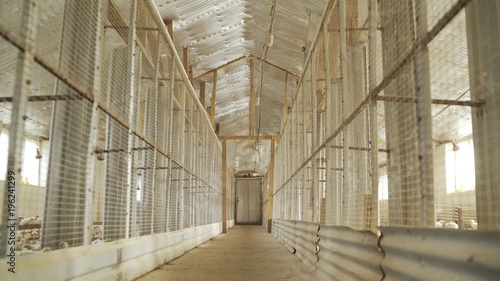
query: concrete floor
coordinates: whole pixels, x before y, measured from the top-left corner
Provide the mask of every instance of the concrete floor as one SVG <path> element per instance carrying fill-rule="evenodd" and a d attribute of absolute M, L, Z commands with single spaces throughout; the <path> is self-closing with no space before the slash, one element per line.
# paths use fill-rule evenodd
<path fill-rule="evenodd" d="M 207 280 L 214 281 L 220 280 L 229 281 L 239 281 L 290 280 L 294 281 L 305 280 L 309 281 L 320 280 L 307 269 L 297 256 L 289 252 L 286 247 L 277 240 L 261 226 L 245 226 L 237 225 L 224 234 L 217 236 L 180 257 L 135 280 L 139 281 L 154 280 L 197 281 Z"/>

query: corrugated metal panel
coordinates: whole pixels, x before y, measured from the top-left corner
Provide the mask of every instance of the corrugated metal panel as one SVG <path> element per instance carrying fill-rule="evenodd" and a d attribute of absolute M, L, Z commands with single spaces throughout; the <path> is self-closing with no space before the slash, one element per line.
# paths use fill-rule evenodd
<path fill-rule="evenodd" d="M 381 227 L 382 236 L 380 240 L 380 245 L 385 254 L 381 267 L 385 274 L 385 280 L 452 280 L 456 281 L 469 280 L 500 280 L 500 235 L 496 233 L 489 233 L 474 231 L 462 231 L 447 229 L 417 229 L 393 227 Z"/>
<path fill-rule="evenodd" d="M 283 236 L 283 240 L 285 245 L 290 252 L 295 253 L 296 228 L 295 224 L 297 223 L 295 221 L 285 220 L 287 221 L 282 221 L 281 235 Z"/>
<path fill-rule="evenodd" d="M 173 20 L 174 32 L 174 42 L 177 50 L 181 55 L 183 47 L 189 47 L 189 63 L 193 68 L 194 77 L 219 67 L 236 59 L 247 56 L 245 59 L 218 70 L 216 101 L 215 122 L 220 124 L 220 135 L 247 135 L 249 126 L 250 68 L 250 57 L 254 58 L 254 75 L 256 84 L 259 78 L 260 60 L 255 58 L 261 56 L 271 63 L 294 74 L 288 76 L 288 98 L 290 102 L 296 91 L 296 75 L 301 75 L 305 56 L 303 49 L 307 44 L 311 30 L 316 30 L 318 23 L 309 19 L 322 14 L 328 0 L 297 0 L 277 1 L 273 28 L 274 42 L 265 55 L 262 54 L 269 23 L 272 1 L 249 0 L 191 1 L 153 0 L 163 19 Z M 285 76 L 284 71 L 264 63 L 262 85 L 256 85 L 256 90 L 261 96 L 260 105 L 256 105 L 254 113 L 255 126 L 262 135 L 278 134 L 281 126 L 283 114 Z M 206 82 L 206 107 L 210 106 L 211 91 L 213 83 L 212 75 L 208 75 L 194 82 L 195 89 L 199 88 L 198 82 L 202 80 Z M 230 166 L 236 172 L 254 169 L 253 160 L 237 167 Z M 267 163 L 255 169 L 260 174 L 264 176 L 268 169 Z M 253 159 L 247 151 L 236 151 L 240 158 Z M 268 159 L 270 154 L 261 154 L 261 159 Z"/>
<path fill-rule="evenodd" d="M 316 270 L 316 264 L 318 260 L 317 249 L 318 238 L 319 224 L 301 221 L 297 221 L 295 227 L 296 225 L 296 237 L 295 244 L 296 254 L 303 263 L 312 271 Z"/>
<path fill-rule="evenodd" d="M 280 227 L 281 221 L 279 220 L 273 220 L 272 223 L 272 233 L 275 238 L 280 240 L 281 241 L 283 240 L 281 239 L 280 238 Z"/>
<path fill-rule="evenodd" d="M 357 231 L 347 227 L 337 226 L 321 226 L 319 233 L 320 238 L 317 268 L 320 273 L 331 280 L 382 280 L 383 276 L 382 272 L 379 267 L 382 260 L 382 252 L 377 248 L 378 240 L 376 235 L 369 231 Z"/>

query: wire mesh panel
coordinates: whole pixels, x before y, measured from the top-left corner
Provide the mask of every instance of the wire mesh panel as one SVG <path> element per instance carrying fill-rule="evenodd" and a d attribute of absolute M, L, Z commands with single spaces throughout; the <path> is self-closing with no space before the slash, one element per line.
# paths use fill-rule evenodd
<path fill-rule="evenodd" d="M 498 109 L 492 107 L 496 102 L 495 96 L 499 53 L 497 43 L 498 18 L 492 11 L 499 5 L 478 1 L 365 1 L 330 1 L 310 52 L 276 151 L 276 164 L 274 204 L 274 218 L 307 220 L 376 231 L 379 225 L 468 229 L 480 229 L 481 221 L 485 224 L 484 229 L 499 230 L 495 218 L 498 207 L 485 194 L 496 195 L 490 184 L 499 182 L 497 176 L 490 173 L 497 161 L 492 160 L 497 150 L 492 148 L 497 141 L 497 130 L 483 130 L 498 125 Z"/>
<path fill-rule="evenodd" d="M 3 1 L 0 5 L 0 62 L 1 141 L 0 164 L 2 195 L 9 190 L 5 175 L 16 173 L 16 213 L 11 213 L 16 223 L 16 251 L 20 253 L 96 244 L 138 236 L 178 230 L 204 224 L 222 222 L 221 174 L 221 148 L 205 112 L 201 107 L 168 37 L 165 27 L 151 1 L 126 1 L 44 2 L 34 6 L 28 1 Z M 2 237 L 7 237 L 4 224 L 9 216 L 9 198 L 4 196 L 2 202 Z M 6 251 L 6 240 L 2 238 L 0 250 L 3 256 Z M 227 202 L 234 202 L 234 195 L 230 195 Z M 234 183 L 229 189 L 234 193 Z"/>

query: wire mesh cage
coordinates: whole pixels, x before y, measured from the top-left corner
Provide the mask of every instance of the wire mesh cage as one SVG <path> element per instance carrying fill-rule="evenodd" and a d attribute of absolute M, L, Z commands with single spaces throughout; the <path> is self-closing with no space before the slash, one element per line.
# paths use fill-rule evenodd
<path fill-rule="evenodd" d="M 498 183 L 498 175 L 490 173 L 498 166 L 498 161 L 492 160 L 497 150 L 494 143 L 498 143 L 498 133 L 490 132 L 498 123 L 497 97 L 499 54 L 496 47 L 498 17 L 488 10 L 499 6 L 493 1 L 365 1 L 330 1 L 309 52 L 302 75 L 277 147 L 278 171 L 274 176 L 274 218 L 300 220 L 378 231 L 378 227 L 386 225 L 413 227 L 498 230 L 498 204 L 492 202 L 486 194 L 493 196 L 499 192 L 493 186 Z"/>
<path fill-rule="evenodd" d="M 20 254 L 102 243 L 139 236 L 169 232 L 197 226 L 222 222 L 222 176 L 221 148 L 204 109 L 200 104 L 157 12 L 150 1 L 61 1 L 55 5 L 43 1 L 35 5 L 28 1 L 6 1 L 0 10 L 1 89 L 1 149 L 0 156 L 2 203 L 0 254 L 5 255 L 8 235 L 5 225 L 10 219 L 16 221 L 16 249 Z M 234 208 L 234 183 L 232 172 L 228 169 L 228 212 L 232 215 Z M 4 14 L 12 10 L 20 17 Z M 11 191 L 13 200 L 6 196 Z"/>

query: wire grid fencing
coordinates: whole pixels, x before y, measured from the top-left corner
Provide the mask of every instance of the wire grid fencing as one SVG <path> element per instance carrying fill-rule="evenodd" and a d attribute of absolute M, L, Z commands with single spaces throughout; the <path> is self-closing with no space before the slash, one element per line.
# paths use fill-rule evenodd
<path fill-rule="evenodd" d="M 269 205 L 268 207 L 269 201 L 269 196 L 268 198 L 269 192 L 269 176 L 268 174 L 263 178 L 261 188 L 262 199 L 261 204 L 262 224 L 263 227 L 266 228 L 268 227 L 268 211 Z"/>
<path fill-rule="evenodd" d="M 186 228 L 220 222 L 222 218 L 222 172 L 221 147 L 178 59 L 157 11 L 150 1 L 55 1 L 54 2 L 10 1 L 0 3 L 0 57 L 2 148 L 0 155 L 2 199 L 1 243 L 0 252 L 6 254 L 7 237 L 15 236 L 17 252 L 42 252 L 62 248 L 109 242 L 114 240 L 179 230 Z M 6 222 L 16 221 L 16 233 L 7 233 Z M 232 174 L 227 170 L 231 190 L 235 190 Z M 227 201 L 234 202 L 234 196 Z"/>
<path fill-rule="evenodd" d="M 500 230 L 498 191 L 499 176 L 493 172 L 499 168 L 498 143 L 499 101 L 497 93 L 499 84 L 498 15 L 493 12 L 499 5 L 494 1 L 371 1 L 340 1 L 329 2 L 315 41 L 311 47 L 289 116 L 282 128 L 282 135 L 277 147 L 274 180 L 274 219 L 301 220 L 376 231 L 382 225 L 440 228 Z"/>

